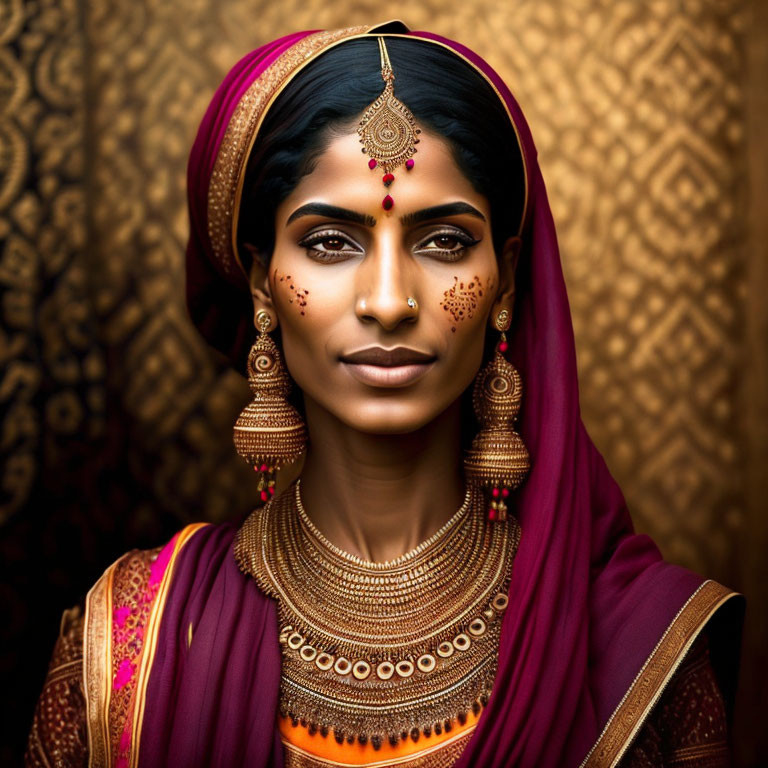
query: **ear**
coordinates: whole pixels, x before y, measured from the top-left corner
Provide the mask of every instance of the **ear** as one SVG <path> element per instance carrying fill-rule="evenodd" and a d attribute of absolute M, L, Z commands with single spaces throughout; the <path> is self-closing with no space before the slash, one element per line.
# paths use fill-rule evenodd
<path fill-rule="evenodd" d="M 494 330 L 498 330 L 495 323 L 496 318 L 502 309 L 506 309 L 511 317 L 513 313 L 515 292 L 515 273 L 522 244 L 520 237 L 511 237 L 505 242 L 499 257 L 499 285 L 496 297 L 489 318 L 489 324 Z"/>
<path fill-rule="evenodd" d="M 257 327 L 256 315 L 261 310 L 266 311 L 272 320 L 270 328 L 274 329 L 277 325 L 277 317 L 272 298 L 272 294 L 269 282 L 269 274 L 267 260 L 252 246 L 245 244 L 252 257 L 249 273 L 249 281 L 254 310 L 254 326 Z"/>

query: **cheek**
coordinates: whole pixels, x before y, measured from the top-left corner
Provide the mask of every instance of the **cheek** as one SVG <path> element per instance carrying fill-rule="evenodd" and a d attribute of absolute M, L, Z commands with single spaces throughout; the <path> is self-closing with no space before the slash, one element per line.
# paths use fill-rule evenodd
<path fill-rule="evenodd" d="M 484 316 L 486 308 L 490 302 L 495 286 L 495 277 L 491 275 L 484 280 L 476 274 L 469 278 L 461 278 L 455 275 L 452 284 L 444 291 L 440 306 L 450 326 L 452 333 L 456 333 L 458 326 L 478 316 Z"/>
<path fill-rule="evenodd" d="M 347 310 L 349 301 L 348 282 L 330 270 L 316 269 L 297 260 L 284 258 L 272 267 L 270 274 L 270 287 L 281 330 L 281 334 L 287 364 L 303 367 L 323 365 L 327 348 L 334 345 L 334 339 L 339 335 L 339 324 Z"/>
<path fill-rule="evenodd" d="M 299 279 L 288 273 L 281 272 L 278 268 L 274 268 L 272 275 L 273 294 L 277 304 L 290 312 L 296 313 L 300 316 L 306 316 L 308 312 L 310 291 L 301 285 Z"/>

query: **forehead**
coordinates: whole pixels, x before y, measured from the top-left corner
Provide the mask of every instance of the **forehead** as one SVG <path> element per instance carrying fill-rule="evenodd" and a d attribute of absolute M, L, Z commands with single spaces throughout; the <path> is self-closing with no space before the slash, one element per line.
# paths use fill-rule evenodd
<path fill-rule="evenodd" d="M 449 144 L 439 136 L 425 132 L 420 135 L 413 169 L 409 171 L 403 166 L 393 169 L 395 180 L 388 188 L 382 183 L 383 171 L 379 168 L 369 169 L 367 155 L 363 154 L 357 131 L 352 131 L 333 138 L 317 161 L 313 171 L 302 179 L 278 210 L 277 221 L 285 221 L 293 209 L 310 201 L 332 202 L 351 209 L 364 211 L 378 218 L 383 213 L 381 201 L 389 193 L 395 200 L 395 210 L 400 214 L 426 207 L 450 202 L 467 201 L 489 217 L 490 211 L 487 199 L 477 192 L 455 162 Z"/>

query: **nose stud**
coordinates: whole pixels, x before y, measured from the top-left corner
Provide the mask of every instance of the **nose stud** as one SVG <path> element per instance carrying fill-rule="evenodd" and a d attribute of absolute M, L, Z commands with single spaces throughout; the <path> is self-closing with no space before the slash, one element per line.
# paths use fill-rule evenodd
<path fill-rule="evenodd" d="M 414 309 L 417 307 L 417 303 L 415 299 L 411 297 L 407 297 L 407 304 L 409 308 Z"/>

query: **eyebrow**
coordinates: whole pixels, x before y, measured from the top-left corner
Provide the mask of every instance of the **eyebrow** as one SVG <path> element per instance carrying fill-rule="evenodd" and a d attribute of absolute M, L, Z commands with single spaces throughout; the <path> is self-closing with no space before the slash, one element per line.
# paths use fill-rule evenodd
<path fill-rule="evenodd" d="M 348 221 L 370 227 L 375 227 L 376 221 L 372 216 L 337 206 L 320 202 L 311 202 L 297 208 L 287 219 L 286 226 L 303 216 L 318 215 L 323 217 Z M 455 202 L 430 207 L 404 215 L 399 219 L 404 226 L 413 226 L 417 224 L 435 219 L 463 214 L 471 215 L 485 222 L 485 216 L 473 206 L 465 202 Z"/>
<path fill-rule="evenodd" d="M 376 221 L 372 216 L 336 206 L 320 202 L 312 202 L 301 206 L 292 213 L 288 218 L 286 226 L 301 217 L 312 215 L 318 215 L 329 218 L 348 221 L 370 227 L 375 226 Z"/>
<path fill-rule="evenodd" d="M 401 217 L 401 223 L 405 226 L 412 226 L 429 220 L 463 214 L 468 214 L 486 222 L 485 216 L 477 209 L 471 205 L 465 202 L 454 202 L 435 206 L 427 208 L 407 214 Z"/>

